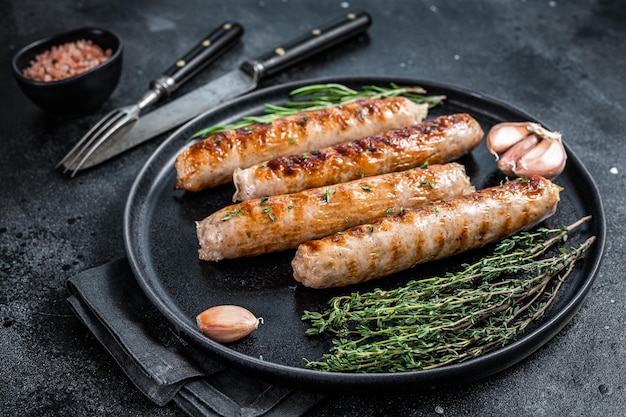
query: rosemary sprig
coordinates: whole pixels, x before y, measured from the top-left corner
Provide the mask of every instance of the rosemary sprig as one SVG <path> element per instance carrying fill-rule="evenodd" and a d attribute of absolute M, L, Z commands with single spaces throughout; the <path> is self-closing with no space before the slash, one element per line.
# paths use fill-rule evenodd
<path fill-rule="evenodd" d="M 390 89 L 373 85 L 361 87 L 361 90 L 355 90 L 339 83 L 330 83 L 328 84 L 316 84 L 301 87 L 290 92 L 294 100 L 288 101 L 281 106 L 266 103 L 263 115 L 247 116 L 236 122 L 225 125 L 212 126 L 201 130 L 192 135 L 190 139 L 205 138 L 222 131 L 245 128 L 253 124 L 271 124 L 275 119 L 305 112 L 310 112 L 364 98 L 381 98 L 401 96 L 409 99 L 417 103 L 428 103 L 430 109 L 442 103 L 444 96 L 425 96 L 426 90 L 417 86 L 399 86 L 390 82 Z"/>
<path fill-rule="evenodd" d="M 377 289 L 372 292 L 335 297 L 329 302 L 330 308 L 323 312 L 305 311 L 301 319 L 311 323 L 307 335 L 334 334 L 331 348 L 321 361 L 305 361 L 308 367 L 324 371 L 347 372 L 394 372 L 431 369 L 473 358 L 511 342 L 549 307 L 563 282 L 571 272 L 575 262 L 594 243 L 594 236 L 571 250 L 560 247 L 555 255 L 544 256 L 552 246 L 568 241 L 568 233 L 589 220 L 589 215 L 569 226 L 556 229 L 540 228 L 532 232 L 522 232 L 497 244 L 492 254 L 472 264 L 464 264 L 461 271 L 443 276 L 411 281 L 399 288 L 390 290 Z"/>

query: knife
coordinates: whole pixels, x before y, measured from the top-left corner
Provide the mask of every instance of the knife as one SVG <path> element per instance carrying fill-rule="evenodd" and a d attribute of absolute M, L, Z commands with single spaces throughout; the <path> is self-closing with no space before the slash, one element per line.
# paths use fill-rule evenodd
<path fill-rule="evenodd" d="M 154 137 L 186 122 L 198 115 L 228 100 L 244 94 L 256 88 L 261 79 L 275 74 L 298 62 L 332 46 L 365 31 L 371 24 L 371 16 L 365 12 L 348 14 L 323 26 L 314 29 L 305 35 L 278 47 L 252 61 L 245 61 L 236 69 L 144 115 L 130 128 L 100 146 L 84 163 L 80 169 L 92 167 L 124 152 Z"/>
<path fill-rule="evenodd" d="M 56 166 L 65 166 L 65 171 L 71 170 L 73 175 L 89 157 L 103 144 L 117 135 L 128 130 L 146 110 L 159 101 L 167 97 L 196 74 L 227 51 L 227 50 L 243 36 L 244 29 L 239 23 L 227 21 L 223 23 L 206 36 L 158 77 L 149 83 L 149 89 L 136 103 L 117 108 L 107 114 L 84 135 Z"/>

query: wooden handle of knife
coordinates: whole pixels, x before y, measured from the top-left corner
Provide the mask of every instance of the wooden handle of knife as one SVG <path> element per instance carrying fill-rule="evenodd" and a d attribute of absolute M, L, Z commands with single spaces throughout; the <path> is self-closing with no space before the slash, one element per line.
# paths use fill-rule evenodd
<path fill-rule="evenodd" d="M 345 40 L 363 32 L 371 25 L 371 16 L 365 12 L 349 13 L 341 18 L 318 28 L 313 29 L 309 34 L 278 47 L 266 54 L 253 61 L 247 61 L 242 64 L 242 69 L 254 75 L 259 79 L 276 73 L 298 62 Z"/>
<path fill-rule="evenodd" d="M 189 51 L 164 72 L 162 76 L 152 82 L 151 87 L 158 86 L 159 89 L 163 89 L 166 94 L 170 94 L 196 74 L 224 53 L 227 49 L 240 39 L 244 32 L 242 25 L 236 22 L 224 22 L 200 41 Z"/>

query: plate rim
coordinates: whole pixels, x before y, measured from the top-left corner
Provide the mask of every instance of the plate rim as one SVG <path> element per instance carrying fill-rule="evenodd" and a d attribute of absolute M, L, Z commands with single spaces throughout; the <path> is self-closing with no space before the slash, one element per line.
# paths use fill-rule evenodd
<path fill-rule="evenodd" d="M 596 278 L 604 254 L 606 238 L 606 221 L 602 200 L 597 186 L 587 168 L 565 143 L 568 156 L 568 164 L 574 164 L 585 176 L 590 188 L 590 196 L 597 206 L 598 218 L 594 218 L 598 231 L 594 245 L 597 254 L 589 268 L 591 272 L 571 299 L 566 305 L 521 338 L 496 350 L 463 362 L 429 370 L 421 370 L 391 373 L 348 373 L 326 372 L 269 362 L 243 354 L 206 338 L 194 327 L 180 317 L 161 298 L 150 285 L 132 247 L 132 234 L 133 203 L 145 178 L 163 151 L 186 130 L 191 126 L 215 113 L 221 112 L 240 103 L 253 102 L 259 98 L 269 96 L 282 91 L 290 91 L 300 86 L 313 84 L 332 83 L 369 85 L 394 82 L 399 85 L 419 85 L 432 89 L 451 90 L 523 116 L 530 120 L 541 121 L 519 108 L 488 95 L 458 85 L 403 77 L 372 75 L 361 75 L 352 77 L 328 76 L 271 85 L 228 101 L 197 116 L 174 131 L 159 145 L 142 167 L 132 185 L 125 205 L 123 229 L 125 250 L 136 280 L 143 292 L 179 335 L 196 346 L 203 349 L 213 358 L 260 378 L 283 382 L 310 390 L 315 389 L 328 390 L 338 386 L 358 389 L 387 387 L 444 385 L 451 375 L 472 374 L 471 381 L 496 374 L 524 360 L 560 332 L 580 308 Z"/>

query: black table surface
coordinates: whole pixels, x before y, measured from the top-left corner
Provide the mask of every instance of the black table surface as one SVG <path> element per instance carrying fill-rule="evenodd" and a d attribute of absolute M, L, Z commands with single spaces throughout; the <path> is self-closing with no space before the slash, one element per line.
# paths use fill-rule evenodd
<path fill-rule="evenodd" d="M 229 19 L 240 21 L 247 30 L 242 43 L 179 91 L 184 93 L 281 42 L 347 11 L 368 10 L 374 21 L 368 33 L 263 81 L 264 86 L 316 77 L 358 75 L 408 77 L 458 85 L 485 93 L 522 109 L 563 133 L 566 141 L 590 171 L 600 190 L 606 214 L 608 237 L 603 264 L 585 303 L 564 330 L 530 357 L 510 369 L 473 384 L 404 394 L 333 395 L 309 413 L 313 416 L 445 415 L 463 416 L 492 415 L 555 416 L 622 415 L 626 409 L 626 281 L 624 277 L 626 218 L 626 147 L 623 140 L 626 117 L 626 3 L 616 0 L 537 1 L 531 0 L 465 2 L 461 1 L 215 0 L 60 1 L 52 2 L 0 0 L 0 173 L 0 311 L 3 325 L 0 329 L 0 402 L 3 416 L 183 416 L 174 404 L 159 408 L 141 395 L 91 334 L 68 310 L 66 280 L 79 272 L 124 256 L 122 217 L 128 192 L 138 171 L 166 135 L 72 179 L 53 168 L 74 142 L 106 111 L 138 99 L 154 76 L 215 25 Z M 99 112 L 79 117 L 54 116 L 39 110 L 21 93 L 10 73 L 10 59 L 19 48 L 37 39 L 71 28 L 97 25 L 117 32 L 125 42 L 124 68 L 118 88 Z"/>

